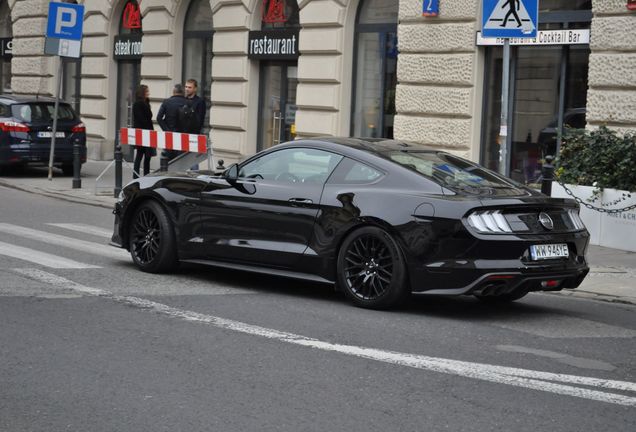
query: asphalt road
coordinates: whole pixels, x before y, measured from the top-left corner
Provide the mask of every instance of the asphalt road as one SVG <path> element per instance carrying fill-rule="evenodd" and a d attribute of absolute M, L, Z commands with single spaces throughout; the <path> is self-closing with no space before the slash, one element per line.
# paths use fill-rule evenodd
<path fill-rule="evenodd" d="M 125 252 L 106 245 L 113 220 L 109 210 L 51 199 L 0 187 L 0 431 L 373 431 L 636 431 L 636 307 L 553 295 L 533 294 L 507 307 L 491 307 L 471 298 L 417 297 L 397 311 L 381 312 L 354 308 L 329 286 L 204 267 L 186 266 L 173 275 L 149 275 L 136 270 Z"/>

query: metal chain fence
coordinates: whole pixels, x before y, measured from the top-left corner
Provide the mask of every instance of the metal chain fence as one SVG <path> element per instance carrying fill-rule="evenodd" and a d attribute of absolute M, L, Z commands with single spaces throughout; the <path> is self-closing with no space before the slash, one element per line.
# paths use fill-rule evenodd
<path fill-rule="evenodd" d="M 609 209 L 595 206 L 574 195 L 574 194 L 560 179 L 556 178 L 554 179 L 562 186 L 566 193 L 574 199 L 580 204 L 592 210 L 597 211 L 601 213 L 613 214 L 625 212 L 630 211 L 636 209 L 636 204 L 626 207 L 618 209 Z"/>

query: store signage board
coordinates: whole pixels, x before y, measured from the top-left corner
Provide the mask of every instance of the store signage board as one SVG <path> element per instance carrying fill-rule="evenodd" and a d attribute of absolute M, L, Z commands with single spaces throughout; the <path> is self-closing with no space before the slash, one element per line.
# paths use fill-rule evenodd
<path fill-rule="evenodd" d="M 143 55 L 142 33 L 132 33 L 131 34 L 121 35 L 115 37 L 113 49 L 113 57 L 118 60 L 128 60 L 141 59 Z"/>
<path fill-rule="evenodd" d="M 267 60 L 296 60 L 299 56 L 299 30 L 271 30 L 269 31 L 250 31 L 248 38 L 248 58 L 252 59 Z"/>
<path fill-rule="evenodd" d="M 0 57 L 3 58 L 12 58 L 13 39 L 11 38 L 0 38 Z"/>
<path fill-rule="evenodd" d="M 518 38 L 535 37 L 538 29 L 538 0 L 483 0 L 482 7 L 482 34 L 486 37 L 513 38 Z"/>
<path fill-rule="evenodd" d="M 437 17 L 439 14 L 439 0 L 423 0 L 422 15 L 422 16 Z"/>
<path fill-rule="evenodd" d="M 561 30 L 537 31 L 537 37 L 533 38 L 508 38 L 510 45 L 584 45 L 590 43 L 590 29 L 582 29 L 578 30 Z M 500 46 L 504 45 L 504 38 L 494 38 L 484 37 L 481 32 L 477 32 L 476 41 L 476 46 Z"/>

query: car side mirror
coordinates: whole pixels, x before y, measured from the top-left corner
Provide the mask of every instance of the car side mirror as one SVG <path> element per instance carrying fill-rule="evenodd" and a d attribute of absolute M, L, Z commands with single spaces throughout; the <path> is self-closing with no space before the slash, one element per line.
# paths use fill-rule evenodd
<path fill-rule="evenodd" d="M 230 184 L 235 184 L 237 180 L 239 175 L 239 171 L 238 164 L 234 163 L 235 164 L 230 165 L 224 173 L 223 176 Z"/>

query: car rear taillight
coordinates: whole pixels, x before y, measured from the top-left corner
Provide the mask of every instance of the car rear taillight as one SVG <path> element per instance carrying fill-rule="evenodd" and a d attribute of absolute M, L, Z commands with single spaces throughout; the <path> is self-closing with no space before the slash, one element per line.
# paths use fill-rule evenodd
<path fill-rule="evenodd" d="M 76 125 L 71 129 L 72 134 L 73 133 L 85 133 L 86 131 L 85 125 L 84 123 L 80 123 Z"/>
<path fill-rule="evenodd" d="M 492 210 L 488 211 L 475 211 L 467 219 L 469 225 L 480 233 L 509 233 L 513 232 L 505 217 L 500 210 Z"/>
<path fill-rule="evenodd" d="M 579 210 L 577 209 L 569 209 L 568 212 L 570 219 L 572 222 L 576 230 L 580 230 L 585 229 L 585 226 L 579 214 Z"/>
<path fill-rule="evenodd" d="M 21 123 L 10 121 L 6 122 L 0 122 L 0 130 L 4 132 L 22 132 L 26 133 L 30 132 L 30 128 L 27 126 Z"/>

